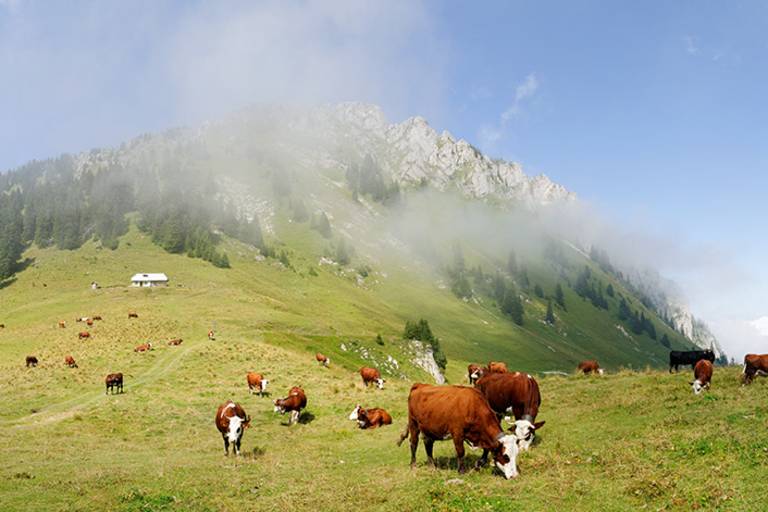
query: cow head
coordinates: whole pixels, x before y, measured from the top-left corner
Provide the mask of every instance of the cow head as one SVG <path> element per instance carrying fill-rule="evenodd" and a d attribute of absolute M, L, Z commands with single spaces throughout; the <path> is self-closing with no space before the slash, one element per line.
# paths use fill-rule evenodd
<path fill-rule="evenodd" d="M 284 404 L 284 399 L 276 399 L 274 402 L 274 412 L 283 414 L 285 413 Z"/>
<path fill-rule="evenodd" d="M 597 371 L 599 375 L 604 375 L 604 369 L 600 368 L 599 367 Z"/>
<path fill-rule="evenodd" d="M 268 384 L 269 382 L 270 381 L 266 379 L 262 379 L 260 383 L 260 390 L 261 392 L 265 392 Z"/>
<path fill-rule="evenodd" d="M 383 389 L 384 387 L 385 380 L 381 378 L 375 379 L 376 385 L 379 389 Z"/>
<path fill-rule="evenodd" d="M 533 423 L 527 419 L 516 420 L 514 424 L 514 433 L 518 443 L 519 448 L 524 451 L 528 450 L 533 441 L 535 436 L 535 432 L 545 424 L 545 421 Z"/>
<path fill-rule="evenodd" d="M 152 350 L 152 343 L 150 342 L 147 343 L 147 348 L 148 350 Z"/>
<path fill-rule="evenodd" d="M 366 428 L 369 424 L 370 423 L 368 417 L 366 409 L 360 408 L 358 412 L 357 418 L 358 424 L 360 428 Z"/>
<path fill-rule="evenodd" d="M 227 439 L 230 443 L 236 443 L 242 436 L 244 429 L 248 427 L 250 423 L 250 418 L 246 418 L 244 419 L 236 415 L 230 417 L 227 431 L 226 435 Z"/>
<path fill-rule="evenodd" d="M 352 421 L 357 421 L 358 419 L 358 414 L 361 409 L 361 405 L 359 404 L 358 403 L 349 416 L 349 420 Z"/>
<path fill-rule="evenodd" d="M 694 394 L 699 395 L 704 388 L 704 386 L 699 379 L 698 381 L 698 379 L 694 381 L 689 383 L 692 387 Z"/>
<path fill-rule="evenodd" d="M 512 435 L 505 435 L 502 431 L 497 437 L 499 444 L 494 451 L 494 461 L 496 466 L 504 475 L 507 480 L 518 476 L 516 458 L 519 451 L 517 444 L 517 439 Z"/>

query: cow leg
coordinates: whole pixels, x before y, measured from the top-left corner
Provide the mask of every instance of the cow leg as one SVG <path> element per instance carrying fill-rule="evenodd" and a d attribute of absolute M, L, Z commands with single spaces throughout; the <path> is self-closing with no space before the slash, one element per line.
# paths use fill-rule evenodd
<path fill-rule="evenodd" d="M 433 458 L 433 452 L 434 438 L 424 436 L 424 444 L 425 450 L 427 457 L 427 463 L 434 467 L 436 466 L 435 462 Z"/>
<path fill-rule="evenodd" d="M 223 442 L 224 440 L 225 452 L 225 456 L 228 456 L 229 454 L 229 441 L 226 435 L 227 434 L 222 434 Z"/>
<path fill-rule="evenodd" d="M 464 457 L 465 455 L 464 442 L 463 438 L 459 435 L 454 435 L 453 439 L 457 457 L 458 472 L 461 474 L 465 473 L 466 469 L 464 466 Z"/>
<path fill-rule="evenodd" d="M 476 462 L 475 469 L 479 469 L 487 464 L 489 451 L 487 449 L 483 449 L 483 453 L 480 459 Z"/>
<path fill-rule="evenodd" d="M 239 438 L 234 444 L 233 450 L 235 453 L 235 455 L 239 456 L 240 454 L 241 438 Z"/>
<path fill-rule="evenodd" d="M 416 464 L 416 452 L 418 444 L 419 430 L 416 424 L 412 423 L 409 427 L 410 433 L 410 443 L 411 459 L 410 464 L 411 468 L 414 468 Z"/>

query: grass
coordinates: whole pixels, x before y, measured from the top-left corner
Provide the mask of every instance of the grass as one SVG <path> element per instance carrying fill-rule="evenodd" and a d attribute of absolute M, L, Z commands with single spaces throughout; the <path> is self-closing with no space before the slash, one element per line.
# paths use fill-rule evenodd
<path fill-rule="evenodd" d="M 531 362 L 548 350 L 482 345 L 482 340 L 523 339 L 523 334 L 503 330 L 506 323 L 481 306 L 463 303 L 426 285 L 428 280 L 391 272 L 385 282 L 367 289 L 320 266 L 316 278 L 256 260 L 240 245 L 227 246 L 234 268 L 223 271 L 201 261 L 164 253 L 133 230 L 115 252 L 99 250 L 91 243 L 74 252 L 32 249 L 26 254 L 35 261 L 13 284 L 0 291 L 0 320 L 8 326 L 0 332 L 0 477 L 0 501 L 2 510 L 359 510 L 362 503 L 370 510 L 631 510 L 763 510 L 758 498 L 768 492 L 768 409 L 764 379 L 745 389 L 738 384 L 738 368 L 716 369 L 711 392 L 695 398 L 687 384 L 692 372 L 616 371 L 602 378 L 539 377 L 544 402 L 539 417 L 547 422 L 534 449 L 519 458 L 521 477 L 507 482 L 487 469 L 457 477 L 451 442 L 435 445 L 439 469 L 427 468 L 421 446 L 415 471 L 408 468 L 408 448 L 394 446 L 406 419 L 408 390 L 413 380 L 428 381 L 426 375 L 404 363 L 400 375 L 390 375 L 385 390 L 364 389 L 355 370 L 367 361 L 340 345 L 366 347 L 374 359 L 392 355 L 402 363 L 406 360 L 397 336 L 406 317 L 426 316 L 442 339 L 449 358 L 448 378 L 460 383 L 468 359 L 484 360 L 488 353 L 504 353 L 510 367 L 531 371 L 551 368 L 561 352 L 549 356 L 539 368 Z M 226 457 L 212 418 L 217 406 L 229 398 L 240 402 L 254 419 L 243 441 L 243 458 Z M 272 413 L 271 398 L 283 396 L 293 384 L 306 388 L 309 406 L 301 424 L 285 427 L 286 418 Z M 346 417 L 356 403 L 387 408 L 395 424 L 374 431 L 359 431 Z M 173 282 L 168 289 L 140 290 L 124 286 L 130 274 L 157 269 L 168 272 Z M 248 395 L 245 372 L 262 371 L 270 380 L 270 399 Z M 103 377 L 114 370 L 126 374 L 125 395 L 104 396 Z M 78 341 L 76 316 L 100 314 L 90 340 Z M 291 259 L 299 270 L 317 262 L 299 251 Z M 332 367 L 322 368 L 313 360 L 316 349 L 331 355 Z M 156 341 L 156 350 L 138 355 L 132 347 L 147 340 Z M 23 365 L 26 354 L 37 355 L 41 366 L 28 369 Z M 62 360 L 71 353 L 81 367 L 68 370 Z M 175 336 L 185 341 L 173 348 L 164 343 Z M 218 340 L 209 342 L 205 333 L 214 326 Z M 373 341 L 379 331 L 386 339 L 383 348 Z M 138 311 L 139 320 L 128 320 L 127 310 Z M 92 279 L 103 285 L 98 291 L 88 289 Z M 66 330 L 55 326 L 60 318 L 68 321 Z"/>

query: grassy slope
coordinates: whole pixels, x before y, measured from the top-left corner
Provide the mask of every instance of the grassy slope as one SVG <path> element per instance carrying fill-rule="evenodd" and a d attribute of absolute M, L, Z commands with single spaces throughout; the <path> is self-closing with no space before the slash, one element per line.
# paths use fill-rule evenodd
<path fill-rule="evenodd" d="M 736 369 L 717 370 L 712 393 L 694 398 L 686 384 L 690 376 L 650 372 L 616 374 L 602 379 L 550 377 L 541 380 L 544 403 L 540 417 L 547 421 L 538 446 L 519 460 L 522 476 L 510 483 L 486 470 L 466 476 L 454 486 L 450 443 L 438 443 L 441 470 L 407 468 L 407 447 L 395 448 L 394 441 L 405 420 L 409 379 L 390 379 L 385 391 L 364 390 L 353 370 L 362 362 L 338 349 L 338 343 L 355 338 L 375 350 L 370 338 L 381 330 L 388 341 L 382 352 L 400 354 L 394 341 L 402 323 L 400 294 L 413 293 L 452 351 L 473 356 L 464 334 L 474 329 L 501 329 L 501 323 L 485 308 L 456 301 L 447 293 L 430 292 L 416 280 L 393 275 L 372 292 L 321 269 L 319 277 L 304 276 L 252 258 L 243 247 L 230 246 L 234 269 L 220 271 L 201 261 L 163 253 L 136 232 L 130 232 L 117 252 L 99 251 L 91 243 L 74 253 L 32 249 L 28 255 L 37 261 L 0 293 L 2 320 L 8 327 L 0 332 L 0 424 L 5 446 L 0 453 L 3 510 L 193 510 L 358 509 L 361 501 L 383 510 L 549 510 L 557 507 L 624 510 L 648 504 L 655 508 L 761 510 L 753 497 L 765 493 L 768 409 L 763 402 L 766 382 L 740 389 Z M 250 369 L 267 373 L 275 397 L 296 383 L 304 386 L 309 396 L 307 423 L 289 428 L 281 425 L 268 400 L 248 396 L 243 375 Z M 241 402 L 254 419 L 244 441 L 245 458 L 223 458 L 221 440 L 212 423 L 216 406 L 230 397 Z M 356 403 L 386 407 L 395 417 L 395 425 L 376 431 L 358 431 L 345 417 Z M 173 287 L 148 291 L 123 287 L 128 276 L 138 269 L 166 269 L 173 279 Z M 100 314 L 106 319 L 92 328 L 93 340 L 78 342 L 74 316 Z M 103 396 L 103 376 L 112 370 L 127 374 L 125 395 Z M 329 370 L 315 366 L 311 351 L 320 347 L 338 361 Z M 157 351 L 135 354 L 132 346 L 147 339 L 159 341 Z M 23 369 L 23 357 L 35 353 L 42 362 L 37 369 Z M 63 368 L 63 356 L 71 352 L 81 365 L 77 371 Z M 452 359 L 448 375 L 459 382 L 463 360 Z M 180 347 L 168 347 L 160 341 L 179 335 L 186 340 Z M 293 261 L 299 271 L 313 262 L 296 253 Z M 208 343 L 204 333 L 215 324 L 219 340 Z M 128 309 L 139 311 L 139 322 L 126 319 Z M 95 279 L 104 286 L 92 292 L 86 284 Z M 71 321 L 65 330 L 54 326 L 59 318 Z M 415 379 L 426 379 L 415 370 L 406 370 Z"/>

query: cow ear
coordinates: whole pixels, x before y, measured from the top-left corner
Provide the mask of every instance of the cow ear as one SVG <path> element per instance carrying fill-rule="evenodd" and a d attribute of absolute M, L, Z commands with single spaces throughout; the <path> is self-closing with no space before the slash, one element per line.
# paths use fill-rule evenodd
<path fill-rule="evenodd" d="M 692 381 L 688 383 L 690 384 L 688 385 L 692 385 L 691 386 L 695 383 Z"/>
<path fill-rule="evenodd" d="M 537 430 L 541 428 L 545 423 L 545 421 L 540 421 L 542 422 L 535 422 L 533 425 L 534 430 Z"/>

